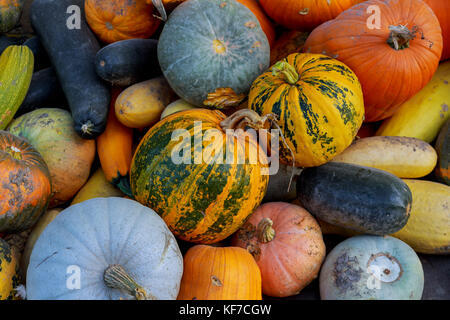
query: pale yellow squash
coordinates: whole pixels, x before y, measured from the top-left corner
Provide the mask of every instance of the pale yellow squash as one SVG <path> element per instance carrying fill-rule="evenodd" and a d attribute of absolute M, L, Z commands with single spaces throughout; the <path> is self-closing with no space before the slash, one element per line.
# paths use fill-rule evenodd
<path fill-rule="evenodd" d="M 434 148 L 429 144 L 419 139 L 407 137 L 383 136 L 374 136 L 355 140 L 349 148 L 339 155 L 335 157 L 332 161 L 337 162 L 342 162 L 370 167 L 387 171 L 401 178 L 418 178 L 423 177 L 432 172 L 437 163 L 437 154 Z"/>
<path fill-rule="evenodd" d="M 119 189 L 114 187 L 110 182 L 108 182 L 101 168 L 99 168 L 92 176 L 88 181 L 80 190 L 73 200 L 71 204 L 72 205 L 94 198 L 105 197 L 123 197 L 125 196 Z"/>
<path fill-rule="evenodd" d="M 161 120 L 168 116 L 177 112 L 188 110 L 196 108 L 197 107 L 189 103 L 182 99 L 179 99 L 169 104 L 163 111 L 161 115 Z"/>
<path fill-rule="evenodd" d="M 390 118 L 384 121 L 377 132 L 377 135 L 386 136 L 401 136 L 414 137 L 431 143 L 436 137 L 440 129 L 445 123 L 450 116 L 449 105 L 450 107 L 450 60 L 441 64 L 432 79 L 422 90 L 401 106 L 399 110 Z"/>
<path fill-rule="evenodd" d="M 176 96 L 164 77 L 160 77 L 138 83 L 131 86 L 124 90 L 118 97 L 115 104 L 115 110 L 117 118 L 123 125 L 132 128 L 143 128 L 151 126 L 160 120 L 162 113 L 166 106 L 176 99 Z"/>

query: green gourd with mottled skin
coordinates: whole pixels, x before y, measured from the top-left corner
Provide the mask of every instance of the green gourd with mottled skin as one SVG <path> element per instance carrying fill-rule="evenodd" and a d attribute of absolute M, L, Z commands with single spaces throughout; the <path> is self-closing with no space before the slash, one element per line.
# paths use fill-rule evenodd
<path fill-rule="evenodd" d="M 248 8 L 234 0 L 189 0 L 179 5 L 171 14 L 165 25 L 159 40 L 158 49 L 158 57 L 162 71 L 173 89 L 179 96 L 188 102 L 197 106 L 206 106 L 214 108 L 225 108 L 239 103 L 246 95 L 253 81 L 264 71 L 269 67 L 270 57 L 270 49 L 268 41 L 256 17 Z"/>

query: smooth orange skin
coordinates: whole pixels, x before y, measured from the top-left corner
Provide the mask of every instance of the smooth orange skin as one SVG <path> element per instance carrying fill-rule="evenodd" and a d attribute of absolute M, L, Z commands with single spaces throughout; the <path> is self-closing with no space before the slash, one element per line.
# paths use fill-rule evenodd
<path fill-rule="evenodd" d="M 252 215 L 247 222 L 232 238 L 232 244 L 246 249 L 252 253 L 261 271 L 263 292 L 266 295 L 276 297 L 287 297 L 297 294 L 313 280 L 317 277 L 321 266 L 324 260 L 326 252 L 321 230 L 315 218 L 301 207 L 293 204 L 278 202 L 264 203 Z M 258 240 L 258 232 L 254 232 L 260 221 L 267 217 L 273 221 L 272 227 L 275 231 L 275 236 L 272 241 L 265 243 Z"/>
<path fill-rule="evenodd" d="M 216 247 L 205 245 L 197 245 L 190 248 L 184 256 L 184 269 L 178 300 L 262 300 L 261 283 L 261 275 L 258 266 L 249 252 L 239 247 Z"/>
<path fill-rule="evenodd" d="M 86 19 L 90 27 L 99 38 L 101 40 L 106 43 L 111 43 L 122 40 L 137 38 L 148 38 L 154 34 L 160 24 L 160 20 L 153 16 L 153 4 L 148 4 L 143 0 L 86 0 L 85 5 Z"/>
<path fill-rule="evenodd" d="M 444 61 L 450 59 L 450 1 L 436 0 L 424 0 L 424 2 L 428 4 L 432 9 L 436 15 L 439 20 L 442 31 L 443 39 L 444 43 L 442 56 L 440 61 Z"/>
<path fill-rule="evenodd" d="M 13 232 L 17 232 L 22 231 L 32 226 L 46 209 L 51 197 L 51 186 L 50 175 L 47 166 L 39 153 L 29 144 L 23 139 L 15 136 L 4 131 L 0 131 L 0 231 Z M 18 150 L 16 158 L 11 155 L 6 149 L 12 147 Z"/>
<path fill-rule="evenodd" d="M 441 29 L 437 18 L 429 6 L 419 0 L 368 0 L 347 10 L 336 18 L 321 25 L 314 30 L 305 43 L 304 52 L 325 54 L 341 61 L 353 70 L 360 80 L 364 93 L 365 111 L 365 122 L 373 122 L 385 119 L 393 115 L 401 105 L 421 90 L 431 79 L 438 67 L 443 45 Z M 411 30 L 415 26 L 419 29 L 415 39 L 411 40 L 409 48 L 396 50 L 387 43 L 390 35 L 389 26 L 407 26 Z M 370 29 L 367 23 L 370 16 L 367 9 L 371 6 L 377 6 L 380 10 L 380 29 L 375 28 Z"/>
<path fill-rule="evenodd" d="M 332 19 L 348 8 L 365 0 L 341 0 L 337 1 L 315 0 L 259 0 L 260 3 L 266 13 L 276 22 L 289 29 L 306 31 L 314 29 L 317 26 L 324 22 Z"/>
<path fill-rule="evenodd" d="M 305 43 L 309 33 L 300 31 L 290 30 L 292 31 L 285 31 L 276 41 L 273 46 L 271 50 L 270 57 L 270 64 L 272 65 L 281 60 L 285 58 L 291 54 L 301 52 Z"/>
<path fill-rule="evenodd" d="M 115 102 L 122 90 L 121 88 L 115 87 L 112 90 L 112 98 L 105 131 L 97 138 L 97 149 L 102 169 L 108 182 L 112 182 L 128 175 L 131 166 L 132 154 L 133 130 L 125 126 L 119 122 L 115 114 Z"/>

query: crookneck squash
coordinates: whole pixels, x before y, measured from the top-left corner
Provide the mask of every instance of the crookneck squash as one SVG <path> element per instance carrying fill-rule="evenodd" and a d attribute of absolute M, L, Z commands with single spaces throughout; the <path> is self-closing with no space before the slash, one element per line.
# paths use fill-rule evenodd
<path fill-rule="evenodd" d="M 200 107 L 204 106 L 221 109 L 237 105 L 245 98 L 252 83 L 269 65 L 270 57 L 270 48 L 267 38 L 254 14 L 247 8 L 236 1 L 210 0 L 189 0 L 178 6 L 170 15 L 159 38 L 158 49 L 158 57 L 161 68 L 170 85 L 179 96 L 188 102 Z"/>
<path fill-rule="evenodd" d="M 132 129 L 125 126 L 121 123 L 118 120 L 115 113 L 115 103 L 117 98 L 122 90 L 117 87 L 112 89 L 111 107 L 109 112 L 107 125 L 105 130 L 97 139 L 97 150 L 102 168 L 107 181 L 108 181 L 123 191 L 125 194 L 130 195 L 129 178 L 129 173 L 132 157 L 132 149 L 133 133 Z"/>
<path fill-rule="evenodd" d="M 280 143 L 280 160 L 286 164 L 292 164 L 294 160 L 296 166 L 303 167 L 317 166 L 327 162 L 340 153 L 351 144 L 363 122 L 364 112 L 363 94 L 357 77 L 348 67 L 338 60 L 319 54 L 292 54 L 278 62 L 268 71 L 259 76 L 252 85 L 249 96 L 249 107 L 262 116 L 273 113 L 277 116 L 279 125 L 287 142 L 287 146 Z"/>
<path fill-rule="evenodd" d="M 42 213 L 46 210 L 51 197 L 51 184 L 49 171 L 47 165 L 42 157 L 35 148 L 24 139 L 16 136 L 4 131 L 0 131 L 0 232 L 19 232 L 27 229 L 34 225 Z"/>
<path fill-rule="evenodd" d="M 258 266 L 250 253 L 244 249 L 239 247 L 219 247 L 203 245 L 197 245 L 190 248 L 184 256 L 184 268 L 178 300 L 262 300 L 261 285 L 261 274 Z"/>
<path fill-rule="evenodd" d="M 8 47 L 0 56 L 0 130 L 5 129 L 13 118 L 18 109 L 25 98 L 30 85 L 33 72 L 34 62 L 34 58 L 30 49 L 25 46 L 13 46 Z"/>
<path fill-rule="evenodd" d="M 438 164 L 435 171 L 437 177 L 441 182 L 445 183 L 450 186 L 450 118 L 442 128 L 440 133 L 438 136 L 435 147 L 438 154 Z"/>
<path fill-rule="evenodd" d="M 365 121 L 372 122 L 384 119 L 393 115 L 400 105 L 412 97 L 424 87 L 430 80 L 438 66 L 442 51 L 443 42 L 441 29 L 437 18 L 429 6 L 420 0 L 370 0 L 356 5 L 340 14 L 336 19 L 327 22 L 314 29 L 305 43 L 304 52 L 319 53 L 328 55 L 341 61 L 354 71 L 361 83 L 364 93 L 365 113 Z"/>
<path fill-rule="evenodd" d="M 320 268 L 325 257 L 325 246 L 320 228 L 313 216 L 300 206 L 281 202 L 264 203 L 257 209 L 239 231 L 232 237 L 232 244 L 243 248 L 252 254 L 260 269 L 262 278 L 262 288 L 265 295 L 276 297 L 286 297 L 296 295 L 314 279 L 318 276 Z"/>
<path fill-rule="evenodd" d="M 15 288 L 20 284 L 19 267 L 19 253 L 4 240 L 0 238 L 0 300 L 9 300 L 14 299 L 15 295 Z"/>
<path fill-rule="evenodd" d="M 24 0 L 0 0 L 0 34 L 8 32 L 14 28 L 18 23 L 22 14 Z"/>
<path fill-rule="evenodd" d="M 143 206 L 135 201 L 122 198 L 96 198 L 69 207 L 57 215 L 43 231 L 34 245 L 27 272 L 26 287 L 28 300 L 117 300 L 121 299 L 156 300 L 174 300 L 177 296 L 183 271 L 183 259 L 176 240 L 160 217 L 151 209 Z"/>
<path fill-rule="evenodd" d="M 163 119 L 150 129 L 142 140 L 135 153 L 130 171 L 131 189 L 136 200 L 154 209 L 165 221 L 173 233 L 181 239 L 198 243 L 213 243 L 224 239 L 236 231 L 259 204 L 265 195 L 268 181 L 267 157 L 254 137 L 245 131 L 236 131 L 235 135 L 226 135 L 226 130 L 265 122 L 257 114 L 247 109 L 237 113 L 227 119 L 219 110 L 195 109 L 173 114 Z"/>
<path fill-rule="evenodd" d="M 150 38 L 160 25 L 160 20 L 153 16 L 153 5 L 143 0 L 85 0 L 85 7 L 86 19 L 90 27 L 101 41 L 107 43 L 111 43 L 122 40 L 137 38 Z"/>
<path fill-rule="evenodd" d="M 275 21 L 288 29 L 301 30 L 311 30 L 326 21 L 333 19 L 342 12 L 354 5 L 363 1 L 364 0 L 326 0 L 316 1 L 318 0 L 258 0 L 266 13 Z"/>
<path fill-rule="evenodd" d="M 440 63 L 440 65 L 430 82 L 416 95 L 400 106 L 399 110 L 390 118 L 383 121 L 376 134 L 384 136 L 401 136 L 412 137 L 420 139 L 430 143 L 435 139 L 441 128 L 450 117 L 450 61 Z"/>
<path fill-rule="evenodd" d="M 432 9 L 436 15 L 439 20 L 442 31 L 443 39 L 443 50 L 441 60 L 442 61 L 446 60 L 450 58 L 450 1 L 434 0 L 424 0 L 424 2 L 428 4 Z"/>

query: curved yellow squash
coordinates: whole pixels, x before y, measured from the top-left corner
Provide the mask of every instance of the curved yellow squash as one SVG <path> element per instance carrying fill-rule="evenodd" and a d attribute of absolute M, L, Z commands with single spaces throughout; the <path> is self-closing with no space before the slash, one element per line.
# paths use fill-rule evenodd
<path fill-rule="evenodd" d="M 10 247 L 8 243 L 0 238 L 0 300 L 7 300 L 14 299 L 14 290 L 17 285 L 19 285 L 20 278 L 19 275 L 19 265 L 18 261 L 19 257 L 18 253 L 15 249 Z"/>
<path fill-rule="evenodd" d="M 376 136 L 355 140 L 350 147 L 331 161 L 336 162 L 342 162 L 376 168 L 389 172 L 401 178 L 418 178 L 423 177 L 431 173 L 436 166 L 437 162 L 437 154 L 434 148 L 424 141 L 414 138 L 406 137 Z"/>
<path fill-rule="evenodd" d="M 413 202 L 410 217 L 405 227 L 396 233 L 392 235 L 407 243 L 417 252 L 429 254 L 450 254 L 450 187 L 446 185 L 429 181 L 417 180 L 410 180 L 406 179 L 405 181 L 411 190 L 413 198 Z"/>
<path fill-rule="evenodd" d="M 403 104 L 395 114 L 390 118 L 384 121 L 377 132 L 377 135 L 386 136 L 401 136 L 414 137 L 431 143 L 436 137 L 440 129 L 445 123 L 450 116 L 449 105 L 450 107 L 450 61 L 447 62 L 441 63 L 432 79 L 422 90 L 409 100 Z"/>
<path fill-rule="evenodd" d="M 107 180 L 101 168 L 99 168 L 79 191 L 73 200 L 71 204 L 72 205 L 94 198 L 103 197 L 123 197 L 125 196 L 120 190 L 116 188 L 109 182 Z"/>
<path fill-rule="evenodd" d="M 278 62 L 269 70 L 256 79 L 251 88 L 249 95 L 249 108 L 255 111 L 260 115 L 275 114 L 278 118 L 278 124 L 287 142 L 289 149 L 280 142 L 280 160 L 286 164 L 291 164 L 293 153 L 296 167 L 313 167 L 326 163 L 342 152 L 351 144 L 362 124 L 364 116 L 364 107 L 362 90 L 358 78 L 346 65 L 335 59 L 319 54 L 292 54 Z"/>
<path fill-rule="evenodd" d="M 196 107 L 182 99 L 179 99 L 169 104 L 163 111 L 161 115 L 161 120 L 174 113 L 187 110 L 195 109 Z"/>

